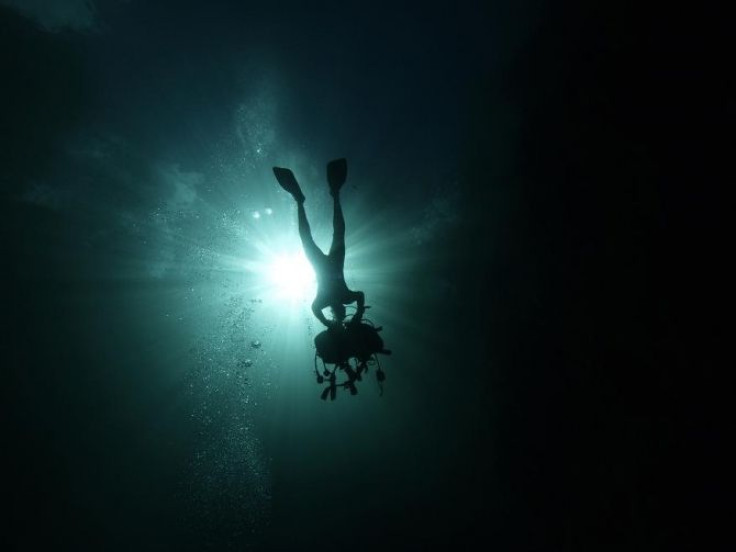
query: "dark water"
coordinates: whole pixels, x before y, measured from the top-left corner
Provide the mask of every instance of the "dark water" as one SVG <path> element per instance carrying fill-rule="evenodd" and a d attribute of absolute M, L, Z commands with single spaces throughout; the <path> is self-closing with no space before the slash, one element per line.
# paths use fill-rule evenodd
<path fill-rule="evenodd" d="M 713 464 L 721 448 L 716 422 L 725 406 L 716 378 L 725 331 L 711 311 L 728 279 L 719 268 L 725 210 L 717 189 L 728 179 L 717 169 L 727 147 L 711 139 L 729 125 L 728 85 L 708 69 L 722 46 L 716 26 L 706 40 L 681 43 L 680 21 L 611 4 L 593 9 L 539 2 L 380 4 L 123 1 L 35 3 L 0 1 L 2 246 L 5 286 L 3 312 L 4 550 L 376 550 L 466 549 L 484 544 L 503 550 L 665 549 L 701 541 L 723 518 Z M 341 390 L 336 400 L 323 402 L 313 374 L 313 337 L 321 330 L 309 311 L 309 295 L 287 301 L 267 275 L 273 256 L 299 251 L 294 204 L 273 179 L 271 166 L 290 166 L 303 184 L 316 241 L 327 247 L 332 213 L 323 170 L 328 160 L 347 156 L 350 171 L 342 196 L 347 222 L 347 283 L 363 291 L 392 355 L 382 360 L 387 377 L 382 396 L 372 373 L 354 397 Z"/>

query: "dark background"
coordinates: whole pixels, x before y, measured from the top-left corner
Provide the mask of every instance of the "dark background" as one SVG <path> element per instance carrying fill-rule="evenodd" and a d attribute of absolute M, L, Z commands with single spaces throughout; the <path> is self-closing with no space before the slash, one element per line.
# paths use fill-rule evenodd
<path fill-rule="evenodd" d="M 468 548 L 483 545 L 516 550 L 701 548 L 724 522 L 719 422 L 725 414 L 726 392 L 718 379 L 726 337 L 721 318 L 730 282 L 720 259 L 728 255 L 721 188 L 732 181 L 726 162 L 733 111 L 732 76 L 723 64 L 726 23 L 713 15 L 672 12 L 622 3 L 465 2 L 349 6 L 158 2 L 97 4 L 98 31 L 47 30 L 9 8 L 0 8 L 2 251 L 5 292 L 2 304 L 4 502 L 3 548 L 214 549 Z M 380 182 L 382 199 L 400 187 L 400 208 L 410 213 L 432 179 L 451 179 L 459 191 L 456 223 L 438 237 L 405 293 L 429 298 L 417 318 L 433 324 L 418 356 L 436 359 L 424 381 L 418 374 L 409 419 L 424 427 L 388 456 L 391 466 L 331 474 L 340 492 L 327 492 L 318 516 L 277 483 L 267 528 L 250 537 L 250 525 L 225 504 L 203 531 L 178 524 L 188 503 L 175 492 L 177 473 L 167 467 L 187 455 L 188 430 L 166 426 L 152 439 L 139 421 L 157 417 L 158 398 L 137 405 L 147 414 L 133 417 L 121 407 L 137 390 L 119 374 L 130 367 L 110 351 L 144 346 L 145 339 L 128 331 L 142 324 L 126 306 L 131 291 L 108 282 L 121 265 L 99 250 L 81 251 L 79 236 L 104 226 L 104 212 L 66 213 L 22 200 L 35 183 L 69 168 L 58 147 L 81 126 L 102 133 L 108 127 L 136 142 L 126 164 L 135 179 L 151 170 L 139 157 L 178 158 L 195 167 L 218 148 L 229 151 L 222 129 L 238 102 L 238 78 L 232 68 L 240 60 L 265 60 L 298 85 L 288 104 L 294 133 L 328 159 L 335 139 Z M 101 190 L 81 187 L 95 205 L 137 205 L 137 190 Z M 430 272 L 453 288 L 451 296 L 418 289 Z M 164 293 L 156 285 L 137 282 L 149 294 Z M 420 450 L 402 465 L 400 450 Z M 298 492 L 309 492 L 311 481 L 301 480 Z M 79 306 L 80 288 L 89 301 Z"/>

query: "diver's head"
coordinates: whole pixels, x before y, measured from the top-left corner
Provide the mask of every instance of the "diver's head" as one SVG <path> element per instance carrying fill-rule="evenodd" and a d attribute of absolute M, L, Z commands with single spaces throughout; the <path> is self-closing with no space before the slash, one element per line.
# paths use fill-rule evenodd
<path fill-rule="evenodd" d="M 330 306 L 332 312 L 333 318 L 336 322 L 342 322 L 346 315 L 346 310 L 344 305 L 340 303 L 336 303 L 331 305 Z"/>

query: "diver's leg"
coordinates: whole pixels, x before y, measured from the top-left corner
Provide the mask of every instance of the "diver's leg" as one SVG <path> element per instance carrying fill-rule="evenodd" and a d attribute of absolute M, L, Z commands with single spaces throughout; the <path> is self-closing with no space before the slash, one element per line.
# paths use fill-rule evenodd
<path fill-rule="evenodd" d="M 305 254 L 313 265 L 324 256 L 315 243 L 314 243 L 304 207 L 305 198 L 298 183 L 291 170 L 285 168 L 273 167 L 274 174 L 280 186 L 286 191 L 291 194 L 297 204 L 298 210 L 298 220 L 299 232 Z"/>
<path fill-rule="evenodd" d="M 308 259 L 316 271 L 320 270 L 321 266 L 324 261 L 324 254 L 315 243 L 312 236 L 310 227 L 304 207 L 304 202 L 298 202 L 298 221 L 299 233 L 304 251 Z"/>
<path fill-rule="evenodd" d="M 340 270 L 344 268 L 345 250 L 345 222 L 338 192 L 333 195 L 333 234 L 332 243 L 329 252 L 330 259 L 339 266 Z"/>

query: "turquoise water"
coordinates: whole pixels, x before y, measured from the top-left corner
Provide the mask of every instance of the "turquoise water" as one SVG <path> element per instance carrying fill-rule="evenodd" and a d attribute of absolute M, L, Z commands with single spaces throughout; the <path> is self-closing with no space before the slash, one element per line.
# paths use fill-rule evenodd
<path fill-rule="evenodd" d="M 56 12 L 36 5 L 2 13 L 8 41 L 18 51 L 17 70 L 31 72 L 31 85 L 17 80 L 7 93 L 24 107 L 11 122 L 17 136 L 7 166 L 21 175 L 9 190 L 13 205 L 5 221 L 21 238 L 10 243 L 18 289 L 13 308 L 18 354 L 11 386 L 19 474 L 14 521 L 22 544 L 77 549 L 331 549 L 351 538 L 371 547 L 392 535 L 396 542 L 426 542 L 434 532 L 419 528 L 444 517 L 458 478 L 454 448 L 465 438 L 447 435 L 461 402 L 459 387 L 442 376 L 455 357 L 438 324 L 459 291 L 448 272 L 447 244 L 459 233 L 464 192 L 459 184 L 457 106 L 435 109 L 434 138 L 415 125 L 441 91 L 416 97 L 408 90 L 385 88 L 399 67 L 367 69 L 358 59 L 342 56 L 321 39 L 312 43 L 313 52 L 295 55 L 292 41 L 305 31 L 290 21 L 291 36 L 279 41 L 262 33 L 277 17 L 268 10 L 254 23 L 244 7 L 229 18 L 227 2 L 202 8 L 212 21 L 201 25 L 199 10 L 187 7 L 89 4 L 68 2 Z M 290 166 L 302 184 L 315 239 L 326 251 L 331 236 L 332 206 L 325 179 L 326 162 L 346 155 L 350 170 L 342 195 L 347 228 L 346 282 L 367 294 L 368 317 L 383 328 L 382 337 L 394 354 L 381 363 L 387 376 L 382 394 L 373 368 L 353 396 L 341 389 L 336 401 L 322 401 L 314 373 L 314 336 L 322 329 L 308 308 L 315 293 L 313 278 L 294 284 L 282 262 L 301 254 L 294 201 L 277 186 L 271 167 Z M 396 29 L 385 48 L 400 52 L 406 38 Z M 330 82 L 333 70 L 347 75 L 344 86 Z M 431 76 L 419 66 L 411 74 L 425 82 Z M 41 532 L 31 529 L 34 517 L 46 528 Z M 446 74 L 462 72 L 443 60 Z M 313 54 L 326 57 L 309 69 Z M 157 27 L 165 17 L 174 27 Z M 372 35 L 367 21 L 360 34 Z"/>
<path fill-rule="evenodd" d="M 722 306 L 727 273 L 715 265 L 730 245 L 720 243 L 724 204 L 712 188 L 727 175 L 706 173 L 729 156 L 707 124 L 726 124 L 730 94 L 706 73 L 704 45 L 658 11 L 649 15 L 616 2 L 589 7 L 570 2 L 341 3 L 63 0 L 54 3 L 0 0 L 0 257 L 5 286 L 0 305 L 4 504 L 0 550 L 477 550 L 647 550 L 704 549 L 702 538 L 722 523 L 723 486 L 713 466 L 722 455 L 715 422 L 727 401 L 715 376 L 725 332 L 709 308 Z M 302 186 L 315 241 L 329 248 L 333 213 L 324 170 L 330 159 L 348 159 L 348 177 L 341 193 L 347 227 L 346 283 L 366 293 L 367 313 L 394 354 L 380 358 L 386 378 L 381 392 L 373 366 L 353 395 L 340 388 L 335 401 L 323 400 L 314 372 L 314 338 L 322 329 L 310 311 L 315 285 L 301 255 L 294 201 L 276 183 L 271 167 L 291 167 Z"/>

